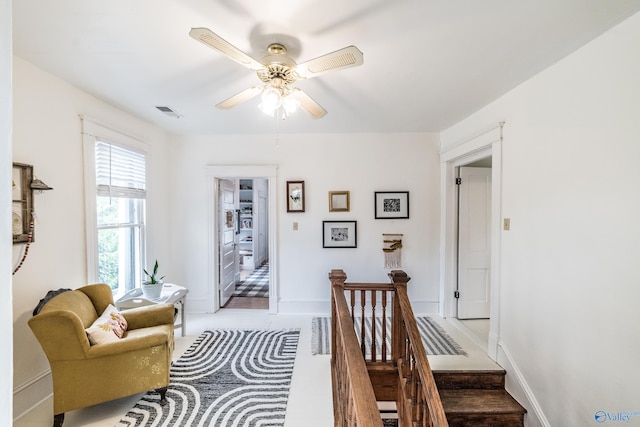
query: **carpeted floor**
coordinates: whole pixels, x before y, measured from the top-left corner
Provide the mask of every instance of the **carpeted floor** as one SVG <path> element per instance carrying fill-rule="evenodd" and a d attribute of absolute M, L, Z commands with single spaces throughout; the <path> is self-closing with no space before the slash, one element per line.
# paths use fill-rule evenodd
<path fill-rule="evenodd" d="M 432 319 L 428 317 L 417 317 L 416 320 L 423 342 L 427 354 L 432 355 L 467 355 L 460 346 Z M 329 317 L 314 317 L 312 320 L 312 354 L 330 354 L 330 335 L 331 325 Z M 376 351 L 378 355 L 381 354 L 381 345 L 382 327 L 380 318 L 376 318 L 376 338 L 377 342 Z M 371 348 L 372 335 L 371 332 L 371 317 L 365 318 L 365 329 L 366 347 Z M 387 317 L 387 348 L 391 348 L 390 338 L 391 330 L 391 319 Z M 356 334 L 359 340 L 361 331 L 361 320 L 356 317 L 355 326 Z"/>
<path fill-rule="evenodd" d="M 269 294 L 269 266 L 267 262 L 260 267 L 256 269 L 244 279 L 244 280 L 237 284 L 233 296 L 236 297 L 259 297 L 268 298 Z"/>
<path fill-rule="evenodd" d="M 185 353 L 171 366 L 171 379 L 167 395 L 168 404 L 159 406 L 159 395 L 154 392 L 146 394 L 120 421 L 116 426 L 252 426 L 283 426 L 289 391 L 300 331 L 294 330 L 215 330 L 204 332 Z"/>

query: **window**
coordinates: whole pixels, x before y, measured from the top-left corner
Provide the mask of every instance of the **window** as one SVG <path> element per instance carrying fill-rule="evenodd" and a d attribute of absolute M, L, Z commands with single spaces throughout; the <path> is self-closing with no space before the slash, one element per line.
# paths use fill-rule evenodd
<path fill-rule="evenodd" d="M 115 137 L 108 132 L 103 132 L 107 137 L 87 133 L 87 119 L 83 119 L 83 128 L 85 143 L 85 163 L 87 167 L 87 230 L 89 275 L 89 281 L 109 284 L 116 295 L 139 286 L 143 276 L 143 268 L 145 257 L 145 215 L 146 193 L 146 170 L 147 156 L 143 150 L 114 141 L 127 140 L 126 136 Z"/>
<path fill-rule="evenodd" d="M 96 209 L 98 253 L 98 281 L 109 284 L 116 294 L 137 287 L 142 276 L 141 258 L 143 245 L 146 191 L 145 190 L 145 177 L 146 163 L 144 154 L 104 141 L 97 139 L 95 148 L 96 156 Z"/>

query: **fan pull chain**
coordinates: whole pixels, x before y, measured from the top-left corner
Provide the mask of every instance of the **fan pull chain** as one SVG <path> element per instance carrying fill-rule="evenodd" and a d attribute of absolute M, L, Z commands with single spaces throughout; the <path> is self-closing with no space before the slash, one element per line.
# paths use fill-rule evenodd
<path fill-rule="evenodd" d="M 276 148 L 280 148 L 280 127 L 279 112 L 279 108 L 274 114 L 274 119 L 276 123 Z"/>

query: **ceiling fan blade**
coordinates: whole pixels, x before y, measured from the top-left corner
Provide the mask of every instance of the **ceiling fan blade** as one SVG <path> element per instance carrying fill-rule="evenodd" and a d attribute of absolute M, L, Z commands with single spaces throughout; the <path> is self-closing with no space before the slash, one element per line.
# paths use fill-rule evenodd
<path fill-rule="evenodd" d="M 297 65 L 295 71 L 300 78 L 313 78 L 326 72 L 358 66 L 363 64 L 363 54 L 356 46 L 349 46 L 328 54 L 310 60 Z"/>
<path fill-rule="evenodd" d="M 327 113 L 327 111 L 315 101 L 311 97 L 301 90 L 294 87 L 290 95 L 300 103 L 300 107 L 306 111 L 312 118 L 317 119 L 324 117 Z"/>
<path fill-rule="evenodd" d="M 265 68 L 265 66 L 249 56 L 207 28 L 192 28 L 189 35 L 196 40 L 208 46 L 217 50 L 233 60 L 250 69 L 257 71 Z"/>
<path fill-rule="evenodd" d="M 250 99 L 258 95 L 263 91 L 263 87 L 259 86 L 255 86 L 247 89 L 217 104 L 216 107 L 220 109 L 230 109 L 237 105 Z"/>

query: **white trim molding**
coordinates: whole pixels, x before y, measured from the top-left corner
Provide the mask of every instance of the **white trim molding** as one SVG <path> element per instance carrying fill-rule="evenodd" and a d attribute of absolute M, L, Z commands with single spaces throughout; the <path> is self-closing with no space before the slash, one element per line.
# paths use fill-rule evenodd
<path fill-rule="evenodd" d="M 517 401 L 527 409 L 526 422 L 527 427 L 552 427 L 545 415 L 531 388 L 526 381 L 524 376 L 515 362 L 512 356 L 502 341 L 499 345 L 497 363 L 510 373 L 506 379 L 505 389 L 516 398 Z"/>

